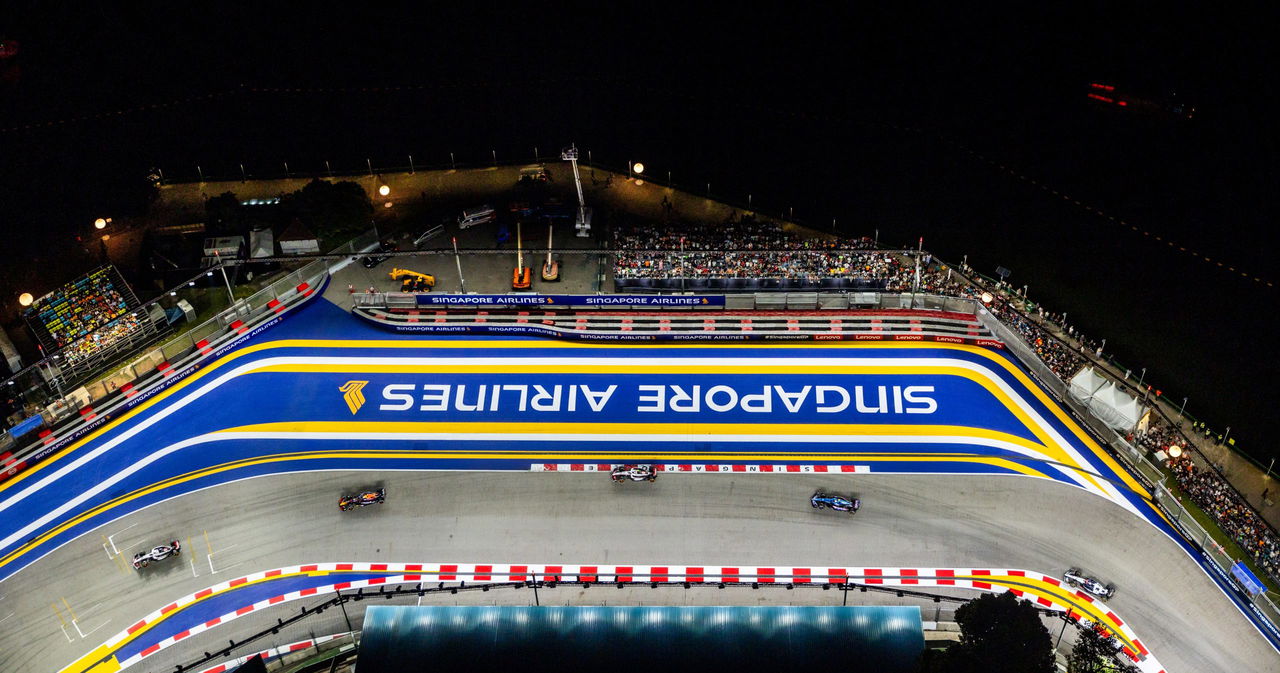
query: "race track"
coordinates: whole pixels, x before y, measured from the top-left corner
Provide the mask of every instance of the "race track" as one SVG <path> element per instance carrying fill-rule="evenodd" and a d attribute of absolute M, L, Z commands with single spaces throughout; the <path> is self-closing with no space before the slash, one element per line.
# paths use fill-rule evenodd
<path fill-rule="evenodd" d="M 599 474 L 404 473 L 379 474 L 336 472 L 256 478 L 193 494 L 128 517 L 59 550 L 21 574 L 22 583 L 54 588 L 47 592 L 12 591 L 7 581 L 1 606 L 29 618 L 0 624 L 0 669 L 38 672 L 59 670 L 142 615 L 227 576 L 281 566 L 328 561 L 412 562 L 439 558 L 483 562 L 574 563 L 584 560 L 613 563 L 700 563 L 707 564 L 1018 567 L 1055 574 L 1077 563 L 1116 583 L 1120 590 L 1109 606 L 1122 615 L 1170 671 L 1272 671 L 1280 662 L 1276 654 L 1192 561 L 1167 537 L 1113 504 L 1075 488 L 1025 479 L 960 476 L 666 475 L 654 484 L 615 485 Z M 124 572 L 103 551 L 100 535 L 122 530 L 119 543 L 175 538 L 194 541 L 183 557 L 144 573 Z M 865 507 L 854 519 L 809 509 L 806 497 L 817 487 L 852 491 L 864 499 Z M 343 514 L 333 505 L 335 493 L 375 481 L 385 484 L 390 498 L 385 506 Z M 64 596 L 81 615 L 87 629 L 107 624 L 89 639 L 65 638 L 50 603 L 60 605 Z M 168 653 L 177 661 L 224 644 L 228 636 L 216 629 Z M 220 574 L 211 576 L 202 531 L 207 531 Z M 223 626 L 231 632 L 263 621 Z"/>
<path fill-rule="evenodd" d="M 998 349 L 943 343 L 575 344 L 526 339 L 486 340 L 389 338 L 320 303 L 249 343 L 181 373 L 43 462 L 0 485 L 0 658 L 4 670 L 54 671 L 81 658 L 126 626 L 171 601 L 235 575 L 291 565 L 348 561 L 811 565 L 952 568 L 1020 568 L 1055 575 L 1076 564 L 1121 587 L 1109 604 L 1169 671 L 1275 670 L 1280 636 L 1257 629 L 1197 563 L 1194 550 L 1150 502 L 1148 492 L 1006 354 Z M 656 484 L 615 485 L 600 473 L 538 473 L 553 467 L 596 469 L 623 462 L 671 463 L 717 474 L 664 474 Z M 817 485 L 856 491 L 867 507 L 854 519 L 818 515 L 805 502 Z M 186 555 L 138 574 L 126 567 L 133 550 L 171 539 L 184 541 Z M 334 505 L 338 493 L 376 482 L 387 485 L 388 505 L 341 515 Z M 216 629 L 174 647 L 171 658 L 217 648 L 229 637 Z M 847 474 L 743 474 L 735 470 L 789 470 L 812 464 Z"/>

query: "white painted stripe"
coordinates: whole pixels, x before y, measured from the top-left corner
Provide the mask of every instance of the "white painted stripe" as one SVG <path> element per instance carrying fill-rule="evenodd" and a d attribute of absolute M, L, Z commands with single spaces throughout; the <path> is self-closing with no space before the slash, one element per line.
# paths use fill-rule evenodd
<path fill-rule="evenodd" d="M 999 389 L 1036 423 L 1039 429 L 1051 437 L 1081 468 L 1092 465 L 1017 393 L 989 368 L 967 361 L 949 358 L 908 358 L 804 357 L 786 358 L 785 362 L 757 358 L 731 357 L 690 358 L 544 357 L 349 357 L 314 356 L 266 358 L 241 365 L 188 392 L 118 436 L 20 490 L 0 503 L 0 512 L 80 468 L 236 377 L 272 366 L 328 365 L 493 366 L 529 365 L 532 361 L 541 367 L 589 365 L 605 368 L 627 365 L 647 367 L 666 366 L 728 366 L 766 369 L 804 366 L 881 368 L 890 369 L 906 367 L 949 367 L 963 369 L 977 374 Z M 207 435 L 177 442 L 134 462 L 75 498 L 0 540 L 0 549 L 27 537 L 35 530 L 174 451 L 208 441 Z M 1140 517 L 1140 512 L 1107 480 L 1100 480 L 1105 496 Z M 1074 470 L 1060 471 L 1087 491 L 1096 492 L 1096 488 Z M 383 435 L 376 439 L 404 439 L 393 435 Z M 351 435 L 360 438 L 375 438 L 370 435 Z M 1023 454 L 1024 448 L 1013 449 Z"/>

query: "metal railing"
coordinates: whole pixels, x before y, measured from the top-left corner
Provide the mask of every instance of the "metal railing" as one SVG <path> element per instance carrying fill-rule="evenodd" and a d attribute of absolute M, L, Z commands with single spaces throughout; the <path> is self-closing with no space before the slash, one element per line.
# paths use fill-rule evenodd
<path fill-rule="evenodd" d="M 922 621 L 936 623 L 954 623 L 956 609 L 973 598 L 972 592 L 949 594 L 944 592 L 851 582 L 837 584 L 811 583 L 694 582 L 604 581 L 591 582 L 572 579 L 557 581 L 534 580 L 519 582 L 428 582 L 380 585 L 377 590 L 361 589 L 322 594 L 300 601 L 296 608 L 253 612 L 235 623 L 256 629 L 238 640 L 209 638 L 208 645 L 196 640 L 188 649 L 195 649 L 200 655 L 183 654 L 184 647 L 166 648 L 147 658 L 154 671 L 196 672 L 216 663 L 236 659 L 298 640 L 314 640 L 317 635 L 342 634 L 338 639 L 310 647 L 282 662 L 271 663 L 267 669 L 288 671 L 303 661 L 324 657 L 325 653 L 358 657 L 358 650 L 349 651 L 351 642 L 361 643 L 366 612 L 358 607 L 360 602 L 401 607 L 459 604 L 463 598 L 466 605 L 571 605 L 575 606 L 679 604 L 671 601 L 648 601 L 639 599 L 650 591 L 726 590 L 759 592 L 765 605 L 771 594 L 784 603 L 849 605 L 849 594 L 876 593 L 884 597 L 875 599 L 920 608 Z M 1044 619 L 1060 620 L 1062 612 L 1030 603 Z M 587 602 L 593 586 L 609 592 Z M 1083 621 L 1063 622 L 1080 630 L 1088 628 Z M 1073 638 L 1056 645 L 1069 652 Z M 489 600 L 478 600 L 481 593 L 489 594 Z M 572 592 L 567 597 L 559 588 Z"/>
<path fill-rule="evenodd" d="M 139 381 L 155 372 L 157 365 L 167 362 L 174 366 L 198 350 L 197 344 L 206 340 L 212 342 L 233 322 L 261 313 L 272 300 L 284 301 L 294 295 L 294 288 L 304 280 L 316 278 L 328 273 L 331 263 L 323 260 L 310 260 L 301 267 L 274 280 L 248 297 L 232 299 L 221 287 L 202 288 L 197 285 L 218 269 L 207 270 L 168 290 L 136 310 L 149 310 L 153 305 L 162 309 L 175 307 L 184 299 L 198 300 L 205 312 L 214 311 L 213 316 L 165 340 L 152 338 L 132 341 L 96 368 L 99 377 L 85 384 L 85 377 L 74 378 L 59 366 L 59 354 L 54 354 L 22 370 L 0 384 L 12 387 L 32 415 L 39 414 L 43 419 L 39 429 L 49 428 L 67 420 L 78 410 L 90 405 L 98 406 L 105 398 L 116 395 L 123 385 Z M 365 252 L 378 242 L 376 234 L 370 230 L 336 248 L 330 254 L 348 256 Z M 13 439 L 7 430 L 0 433 L 0 451 L 11 451 L 14 446 L 27 442 L 27 434 Z"/>
<path fill-rule="evenodd" d="M 985 310 L 980 310 L 977 315 L 979 320 L 1024 363 L 1039 382 L 1045 386 L 1059 401 L 1067 406 L 1118 456 L 1122 459 L 1151 490 L 1154 503 L 1161 507 L 1189 539 L 1194 542 L 1219 569 L 1224 577 L 1230 577 L 1230 568 L 1236 562 L 1214 541 L 1210 532 L 1198 523 L 1165 484 L 1166 477 L 1162 469 L 1153 463 L 1138 449 L 1092 412 L 1090 408 L 1070 394 L 1069 385 L 1036 356 L 1034 349 L 1024 341 L 1019 333 Z M 1280 625 L 1280 607 L 1264 593 L 1255 597 L 1252 603 L 1275 625 Z"/>

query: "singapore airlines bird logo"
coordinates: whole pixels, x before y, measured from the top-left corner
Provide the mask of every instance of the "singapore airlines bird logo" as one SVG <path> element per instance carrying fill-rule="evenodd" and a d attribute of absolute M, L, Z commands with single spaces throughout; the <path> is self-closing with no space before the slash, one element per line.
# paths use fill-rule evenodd
<path fill-rule="evenodd" d="M 352 414 L 355 415 L 365 402 L 365 398 L 362 393 L 362 389 L 368 384 L 368 381 L 361 381 L 353 380 L 345 383 L 339 388 Z"/>

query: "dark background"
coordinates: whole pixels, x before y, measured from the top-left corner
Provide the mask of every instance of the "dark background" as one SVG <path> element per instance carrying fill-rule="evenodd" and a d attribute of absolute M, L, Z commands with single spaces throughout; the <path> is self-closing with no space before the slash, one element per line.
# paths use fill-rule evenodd
<path fill-rule="evenodd" d="M 128 7 L 21 10 L 0 19 L 0 36 L 22 43 L 0 79 L 0 301 L 11 307 L 22 290 L 39 295 L 88 268 L 73 239 L 98 215 L 137 213 L 145 204 L 147 169 L 157 165 L 171 178 L 238 174 L 242 162 L 250 174 L 319 171 L 328 159 L 337 170 L 404 165 L 411 153 L 419 166 L 446 163 L 452 150 L 460 163 L 552 153 L 572 141 L 620 170 L 632 159 L 691 188 L 761 206 L 860 236 L 878 229 L 883 244 L 913 244 L 921 235 L 934 254 L 993 275 L 998 264 L 1014 271 L 1009 280 L 1095 338 L 1171 398 L 1220 429 L 1229 425 L 1243 448 L 1265 461 L 1275 454 L 1277 360 L 1265 352 L 1278 332 L 1270 229 L 1275 218 L 1276 90 L 1264 21 L 1245 14 L 1179 14 L 1128 5 L 1026 16 L 919 7 L 889 12 L 855 5 L 832 13 L 726 8 L 706 14 L 659 5 L 597 3 L 553 17 L 541 6 L 345 6 L 297 13 L 245 7 L 223 12 L 131 3 Z M 1103 81 L 1159 101 L 1180 100 L 1197 107 L 1195 119 L 1094 105 L 1085 98 L 1089 81 Z M 1139 227 L 1146 237 L 1074 205 L 1073 199 Z M 1015 177 L 1017 173 L 1071 196 L 1067 201 Z M 968 150 L 1013 169 L 1005 173 Z"/>

